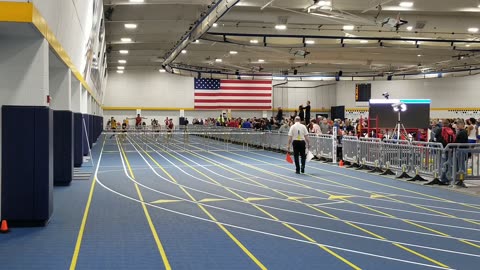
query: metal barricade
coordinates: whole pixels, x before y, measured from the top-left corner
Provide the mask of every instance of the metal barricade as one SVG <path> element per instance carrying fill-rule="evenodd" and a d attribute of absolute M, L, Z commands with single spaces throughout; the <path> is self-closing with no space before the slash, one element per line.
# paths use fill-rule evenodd
<path fill-rule="evenodd" d="M 342 141 L 342 151 L 343 161 L 348 162 L 353 165 L 358 165 L 359 163 L 359 139 L 355 136 L 343 136 Z"/>
<path fill-rule="evenodd" d="M 321 159 L 334 160 L 335 160 L 333 148 L 334 140 L 335 139 L 333 135 L 331 135 L 317 134 L 317 135 L 309 137 L 312 141 L 311 142 L 312 146 L 316 148 L 317 157 Z"/>
<path fill-rule="evenodd" d="M 393 140 L 389 140 L 382 143 L 381 156 L 381 164 L 382 168 L 389 170 L 389 169 L 393 169 L 401 172 L 406 174 L 410 169 L 410 163 L 411 145 L 403 143 L 397 143 L 400 141 Z M 409 175 L 404 175 L 407 177 Z"/>
<path fill-rule="evenodd" d="M 369 140 L 365 140 L 359 139 L 360 150 L 359 155 L 361 167 L 359 168 L 366 169 L 369 167 L 374 168 L 375 171 L 380 170 L 382 149 L 384 144 L 379 141 L 381 140 L 376 140 L 373 138 L 365 138 Z"/>
<path fill-rule="evenodd" d="M 425 180 L 419 176 L 422 175 L 431 176 L 437 178 L 440 172 L 442 164 L 442 157 L 443 147 L 441 143 L 427 142 L 411 142 L 411 151 L 409 169 L 415 173 L 415 177 L 411 180 Z"/>
<path fill-rule="evenodd" d="M 478 165 L 480 154 L 480 144 L 472 144 L 466 143 L 462 144 L 456 143 L 452 143 L 447 145 L 444 152 L 443 159 L 445 167 L 442 168 L 444 174 L 450 182 L 452 184 L 456 184 L 460 183 L 461 187 L 463 184 L 463 180 L 480 180 L 479 166 Z"/>

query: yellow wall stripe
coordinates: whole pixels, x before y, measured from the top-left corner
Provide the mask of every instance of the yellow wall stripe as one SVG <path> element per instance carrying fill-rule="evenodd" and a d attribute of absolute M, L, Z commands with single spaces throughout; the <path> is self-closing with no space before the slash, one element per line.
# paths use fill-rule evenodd
<path fill-rule="evenodd" d="M 32 18 L 32 11 L 33 5 L 30 3 L 7 2 L 6 2 L 0 2 L 0 21 L 7 22 L 20 22 L 27 23 L 31 22 Z"/>

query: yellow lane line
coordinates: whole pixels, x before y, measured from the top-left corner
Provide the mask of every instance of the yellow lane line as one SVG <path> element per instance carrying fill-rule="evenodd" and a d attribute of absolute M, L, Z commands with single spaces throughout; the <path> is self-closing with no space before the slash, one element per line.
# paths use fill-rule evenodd
<path fill-rule="evenodd" d="M 441 232 L 430 228 L 411 221 L 406 220 L 402 220 L 402 221 L 414 226 L 424 229 L 439 235 L 443 236 L 452 237 L 449 235 Z M 385 216 L 393 218 L 397 218 L 396 216 L 389 214 L 373 208 L 360 204 L 355 203 L 351 201 L 344 199 L 342 200 L 348 202 L 349 202 L 362 208 L 370 210 L 370 211 L 378 213 Z M 467 241 L 468 240 L 457 240 L 459 241 L 475 247 L 479 246 L 475 244 Z M 257 159 L 242 155 L 235 153 L 231 153 L 233 154 L 251 159 L 257 161 L 261 162 L 263 161 Z M 324 180 L 324 178 L 319 177 L 312 175 L 309 176 L 322 180 Z M 314 189 L 312 188 L 300 183 L 298 183 L 299 185 L 304 186 L 310 189 Z M 284 169 L 287 169 L 277 165 L 271 165 L 277 167 Z M 289 179 L 285 179 L 288 181 L 297 183 L 297 182 Z M 326 192 L 316 189 L 315 190 L 320 192 L 324 193 Z M 268 172 L 270 171 L 266 171 L 268 174 L 274 175 L 275 174 Z M 250 166 L 248 164 L 243 166 L 248 166 L 252 168 L 257 168 Z M 444 264 L 438 264 L 443 267 Z M 256 169 L 264 171 L 266 170 L 261 169 Z M 408 204 L 409 203 L 403 202 L 404 204 Z M 433 260 L 432 262 L 436 260 L 431 259 Z M 224 157 L 227 159 L 229 158 Z M 219 154 L 214 154 L 217 155 Z"/>
<path fill-rule="evenodd" d="M 82 242 L 88 216 L 95 187 L 96 180 L 96 176 L 92 182 L 89 194 L 85 208 L 84 213 L 79 231 L 77 238 L 71 263 L 69 269 L 72 270 L 76 269 L 77 261 L 78 263 L 78 258 Z M 102 153 L 105 145 L 105 137 L 102 146 L 101 153 Z M 98 161 L 97 168 L 100 164 L 101 158 L 100 157 Z"/>
<path fill-rule="evenodd" d="M 368 180 L 363 178 L 352 176 L 345 174 L 327 170 L 314 167 L 311 167 L 311 169 L 326 172 L 333 174 L 347 177 L 376 185 L 384 186 L 385 187 L 403 191 L 410 193 L 437 200 L 438 201 L 453 203 L 457 204 L 476 209 L 480 209 L 480 206 L 473 205 L 466 203 L 460 203 L 450 200 L 439 197 L 418 192 L 406 189 L 385 184 L 375 181 Z M 331 180 L 311 175 L 312 177 L 343 186 L 350 189 L 359 190 L 363 191 L 362 189 L 358 188 Z M 283 159 L 277 158 L 270 156 L 257 153 L 252 153 L 259 156 L 268 157 L 274 159 L 283 161 Z M 248 157 L 252 159 L 256 160 L 258 159 Z M 260 161 L 264 163 L 264 161 Z M 237 153 L 232 153 L 235 154 Z"/>
<path fill-rule="evenodd" d="M 317 246 L 338 259 L 351 267 L 356 270 L 361 270 L 361 268 L 352 263 L 337 253 L 328 248 L 321 244 L 319 244 L 313 239 L 296 229 L 290 225 L 285 223 L 281 223 L 286 227 L 311 242 L 317 244 Z M 244 197 L 238 194 L 229 188 L 222 185 L 217 181 L 200 171 L 183 160 L 175 156 L 168 152 L 164 152 L 190 168 L 219 186 L 223 187 L 223 188 L 236 196 L 242 200 L 248 202 Z M 252 206 L 258 210 L 274 220 L 279 221 L 279 219 L 264 209 L 257 205 L 252 204 L 248 203 Z M 210 163 L 216 166 L 219 165 L 207 160 Z M 244 175 L 236 174 L 241 177 L 245 177 Z M 287 199 L 289 196 L 282 193 Z M 268 187 L 262 184 L 262 185 L 268 188 Z M 158 146 L 157 148 L 161 150 Z"/>
<path fill-rule="evenodd" d="M 216 222 L 217 226 L 219 226 L 221 230 L 225 232 L 230 239 L 257 265 L 261 269 L 267 269 L 241 242 L 226 228 L 221 224 L 218 221 L 204 206 L 197 203 L 197 206 L 212 220 Z M 150 154 L 140 147 L 140 148 L 157 166 L 159 168 L 175 183 L 178 183 L 176 179 L 161 166 Z M 193 202 L 198 202 L 185 188 L 181 187 L 180 188 Z M 139 146 L 136 142 L 135 145 Z"/>
<path fill-rule="evenodd" d="M 146 206 L 144 202 L 144 199 L 140 190 L 137 184 L 135 182 L 134 184 L 135 188 L 139 197 L 144 212 L 149 226 L 160 254 L 166 270 L 171 270 L 171 267 L 164 248 L 161 242 L 157 233 L 157 231 L 151 219 L 150 215 Z M 130 177 L 133 179 L 135 179 L 133 172 L 127 157 L 121 145 L 122 144 L 118 144 L 126 163 L 129 171 Z M 117 142 L 118 143 L 118 139 Z"/>
<path fill-rule="evenodd" d="M 463 220 L 463 221 L 477 225 L 480 225 L 480 222 L 473 221 L 465 218 L 460 218 L 456 216 L 443 212 L 439 211 L 426 207 L 412 203 L 403 202 L 403 201 L 396 199 L 388 197 L 385 197 L 388 199 L 392 201 L 403 203 L 405 203 L 408 205 L 414 206 L 414 207 L 428 211 L 434 213 L 442 215 L 446 217 L 448 217 Z"/>
<path fill-rule="evenodd" d="M 393 244 L 400 248 L 405 250 L 422 258 L 433 263 L 445 268 L 450 268 L 450 267 L 440 262 L 429 257 L 419 253 L 415 251 L 400 244 Z"/>
<path fill-rule="evenodd" d="M 216 153 L 212 154 L 224 159 L 235 162 L 242 165 L 265 173 L 285 180 L 289 182 L 294 183 L 300 186 L 304 187 L 308 189 L 312 189 L 316 191 L 328 195 L 330 199 L 330 197 L 336 197 L 326 192 L 321 190 L 315 189 L 309 186 L 295 181 L 282 176 L 276 175 L 266 170 L 258 168 L 242 162 L 220 155 Z M 235 174 L 248 180 L 263 186 L 275 192 L 279 193 L 278 191 L 271 188 L 267 186 L 229 169 L 226 167 L 222 166 L 202 157 L 197 154 L 190 151 L 192 155 L 194 155 L 208 162 Z M 403 246 L 399 244 L 394 244 L 394 245 L 403 249 L 404 250 L 436 264 L 442 267 L 449 268 L 446 265 L 424 255 Z M 350 222 L 342 222 L 353 227 L 370 235 L 379 239 L 385 240 L 387 239 L 371 231 L 354 224 Z M 335 219 L 339 220 L 341 219 L 337 217 L 316 207 L 309 205 L 297 200 L 294 200 L 316 211 L 324 214 Z M 383 215 L 387 215 L 391 217 L 395 217 L 394 216 L 372 209 L 370 209 Z M 249 158 L 249 157 L 234 153 L 233 154 Z M 351 202 L 343 198 L 341 199 L 344 201 Z M 277 167 L 284 168 L 282 167 L 277 165 Z M 257 160 L 252 158 L 250 159 Z M 259 160 L 257 161 L 264 162 Z"/>

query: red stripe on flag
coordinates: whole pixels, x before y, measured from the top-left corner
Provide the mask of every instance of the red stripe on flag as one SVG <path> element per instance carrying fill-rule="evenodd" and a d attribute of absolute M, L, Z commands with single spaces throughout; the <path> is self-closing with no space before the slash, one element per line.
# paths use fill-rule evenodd
<path fill-rule="evenodd" d="M 223 90 L 272 90 L 272 88 L 270 87 L 235 87 L 227 86 L 229 87 L 223 86 L 221 86 L 220 89 Z"/>
<path fill-rule="evenodd" d="M 272 81 L 270 80 L 221 80 L 220 82 L 222 83 L 237 84 L 272 84 Z"/>
<path fill-rule="evenodd" d="M 252 93 L 207 93 L 195 92 L 195 96 L 220 96 L 218 97 L 227 96 L 242 96 L 249 97 L 247 96 L 254 97 L 271 97 L 271 94 Z"/>
<path fill-rule="evenodd" d="M 271 100 L 259 100 L 241 99 L 218 99 L 214 100 L 202 99 L 195 99 L 195 102 L 200 103 L 266 103 L 271 103 Z"/>
<path fill-rule="evenodd" d="M 212 105 L 214 106 L 195 106 L 195 109 L 213 109 L 211 110 L 220 109 L 228 109 L 247 110 L 270 110 L 273 108 L 270 106 L 216 106 Z"/>

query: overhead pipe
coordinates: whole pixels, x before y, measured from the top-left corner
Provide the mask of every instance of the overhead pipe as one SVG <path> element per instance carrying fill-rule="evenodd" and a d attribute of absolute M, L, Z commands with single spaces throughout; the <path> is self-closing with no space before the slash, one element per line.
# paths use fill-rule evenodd
<path fill-rule="evenodd" d="M 329 39 L 352 40 L 364 40 L 387 41 L 406 41 L 415 42 L 415 45 L 419 45 L 418 42 L 448 43 L 473 43 L 479 44 L 480 40 L 453 39 L 443 39 L 421 38 L 407 38 L 385 37 L 349 37 L 341 36 L 307 35 L 281 34 L 260 34 L 238 33 L 213 33 L 209 32 L 206 34 L 213 36 L 222 36 L 229 37 L 227 36 L 242 37 L 251 37 L 274 38 L 296 38 L 300 39 L 304 38 L 319 39 Z"/>
<path fill-rule="evenodd" d="M 174 61 L 179 54 L 192 42 L 198 39 L 212 27 L 214 23 L 220 19 L 224 15 L 234 6 L 241 0 L 220 0 L 214 4 L 207 12 L 195 25 L 181 40 L 165 57 L 165 59 L 162 65 L 164 68 Z"/>

